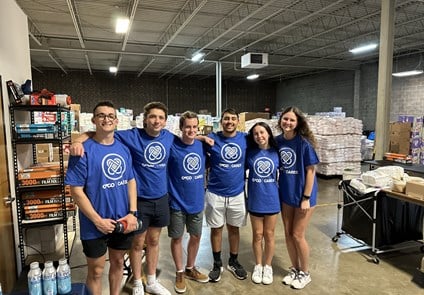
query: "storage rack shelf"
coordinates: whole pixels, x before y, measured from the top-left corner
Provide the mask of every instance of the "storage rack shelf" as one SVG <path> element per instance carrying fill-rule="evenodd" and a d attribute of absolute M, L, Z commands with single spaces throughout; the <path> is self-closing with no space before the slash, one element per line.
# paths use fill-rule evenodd
<path fill-rule="evenodd" d="M 19 239 L 19 249 L 22 268 L 25 268 L 27 255 L 25 250 L 24 229 L 29 228 L 61 224 L 63 228 L 64 250 L 65 258 L 69 260 L 70 255 L 69 251 L 68 228 L 67 222 L 69 217 L 66 205 L 64 178 L 65 170 L 64 165 L 63 144 L 70 142 L 71 125 L 70 124 L 70 108 L 57 105 L 44 105 L 40 106 L 26 105 L 11 105 L 9 108 L 11 121 L 12 135 L 12 143 L 15 185 L 16 202 Z M 24 156 L 18 154 L 18 146 L 28 146 L 32 151 L 32 164 L 37 164 L 37 157 L 36 144 L 49 143 L 58 145 L 59 157 L 59 167 L 60 175 L 56 181 L 42 185 L 20 185 L 18 177 L 19 173 L 19 158 Z M 24 210 L 23 194 L 27 192 L 46 191 L 51 191 L 53 190 L 60 191 L 60 210 L 58 216 L 49 218 L 37 219 L 25 219 Z M 27 124 L 29 119 L 31 125 L 35 123 L 35 112 L 48 112 L 56 114 L 56 128 L 54 132 L 38 133 L 36 138 L 21 138 L 17 131 L 17 122 Z M 73 216 L 73 228 L 75 231 L 75 213 Z M 65 124 L 62 122 L 63 116 L 66 116 Z"/>

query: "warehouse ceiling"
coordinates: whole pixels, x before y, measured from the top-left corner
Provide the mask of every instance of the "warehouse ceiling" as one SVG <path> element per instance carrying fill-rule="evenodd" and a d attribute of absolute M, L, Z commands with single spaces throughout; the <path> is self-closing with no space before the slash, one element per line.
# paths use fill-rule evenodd
<path fill-rule="evenodd" d="M 240 79 L 253 72 L 260 74 L 260 79 L 281 80 L 331 70 L 356 70 L 361 64 L 378 61 L 379 47 L 369 53 L 354 55 L 347 50 L 374 42 L 379 44 L 380 34 L 381 1 L 373 0 L 216 0 L 15 0 L 28 16 L 31 60 L 33 70 L 41 72 L 51 69 L 59 69 L 66 73 L 77 70 L 87 71 L 94 75 L 99 71 L 108 71 L 110 66 L 117 66 L 120 72 L 130 72 L 137 76 L 153 74 L 166 78 L 176 76 L 186 78 L 215 76 L 216 69 L 221 64 L 223 77 Z M 395 5 L 394 55 L 399 56 L 422 52 L 424 48 L 424 1 L 398 0 Z M 269 65 L 260 69 L 241 68 L 241 56 L 247 53 L 269 53 Z M 130 21 L 130 30 L 125 34 L 115 34 L 115 24 L 117 16 L 127 16 Z M 205 53 L 203 63 L 193 63 L 190 59 L 192 54 L 200 50 Z"/>

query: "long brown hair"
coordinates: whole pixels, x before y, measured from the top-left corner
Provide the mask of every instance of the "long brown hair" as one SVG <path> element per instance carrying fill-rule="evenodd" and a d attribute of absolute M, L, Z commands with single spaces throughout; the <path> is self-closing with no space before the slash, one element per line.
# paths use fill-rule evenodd
<path fill-rule="evenodd" d="M 281 114 L 278 121 L 278 126 L 282 131 L 284 134 L 284 130 L 282 130 L 281 125 L 281 120 L 285 113 L 292 112 L 296 115 L 297 119 L 297 125 L 295 129 L 296 134 L 300 135 L 307 140 L 308 140 L 313 147 L 316 148 L 317 144 L 314 136 L 312 132 L 309 127 L 308 123 L 305 116 L 302 111 L 298 108 L 293 106 L 291 106 L 284 109 Z"/>

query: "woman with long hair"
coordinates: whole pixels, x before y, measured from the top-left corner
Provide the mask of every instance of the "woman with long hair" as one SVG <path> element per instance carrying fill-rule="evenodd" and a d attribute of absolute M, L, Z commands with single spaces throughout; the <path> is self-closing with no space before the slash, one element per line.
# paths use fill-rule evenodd
<path fill-rule="evenodd" d="M 282 134 L 276 137 L 280 161 L 279 192 L 282 205 L 282 217 L 285 231 L 286 245 L 292 266 L 290 268 L 289 272 L 283 279 L 283 283 L 297 289 L 301 289 L 311 282 L 311 277 L 309 271 L 309 257 L 310 249 L 305 237 L 305 233 L 317 201 L 317 183 L 315 167 L 319 162 L 315 149 L 316 142 L 303 113 L 296 107 L 287 107 L 282 113 L 277 124 L 282 129 Z"/>

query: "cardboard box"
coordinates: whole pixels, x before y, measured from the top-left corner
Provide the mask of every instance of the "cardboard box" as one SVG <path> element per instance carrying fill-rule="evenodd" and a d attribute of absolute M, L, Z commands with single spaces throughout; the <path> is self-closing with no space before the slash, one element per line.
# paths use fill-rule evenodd
<path fill-rule="evenodd" d="M 389 126 L 390 133 L 400 133 L 404 134 L 407 133 L 409 137 L 409 135 L 410 131 L 411 133 L 412 124 L 407 122 L 391 122 Z"/>
<path fill-rule="evenodd" d="M 29 246 L 25 248 L 28 255 L 39 254 L 50 254 L 55 252 L 56 246 L 59 242 L 63 240 L 63 226 L 58 224 L 58 225 L 33 228 L 26 229 L 25 234 L 25 244 Z"/>
<path fill-rule="evenodd" d="M 419 199 L 424 200 L 424 179 L 422 179 L 422 181 L 415 178 L 414 180 L 410 181 L 407 182 L 406 185 L 405 193 L 409 196 Z"/>
<path fill-rule="evenodd" d="M 239 124 L 237 129 L 241 131 L 246 131 L 245 128 L 245 122 L 253 119 L 260 118 L 264 119 L 268 119 L 270 118 L 270 114 L 269 113 L 259 112 L 244 112 L 239 114 Z"/>

